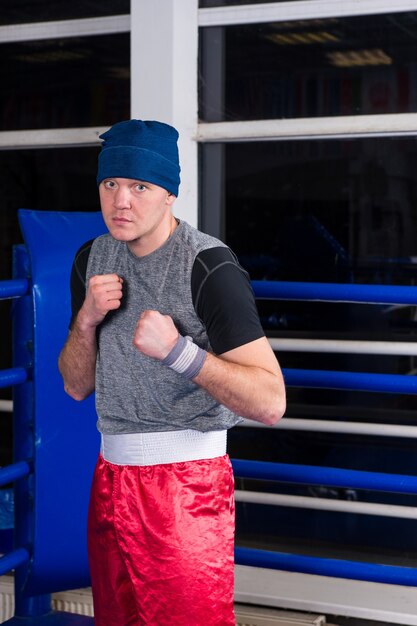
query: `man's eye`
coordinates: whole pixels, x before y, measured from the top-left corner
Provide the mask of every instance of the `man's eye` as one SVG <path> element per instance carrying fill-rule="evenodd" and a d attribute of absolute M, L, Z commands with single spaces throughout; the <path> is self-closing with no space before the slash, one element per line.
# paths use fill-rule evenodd
<path fill-rule="evenodd" d="M 137 192 L 138 191 L 141 192 L 145 190 L 145 186 L 141 184 L 137 184 L 135 188 Z"/>
<path fill-rule="evenodd" d="M 112 180 L 108 181 L 105 181 L 105 187 L 111 189 L 115 187 L 115 185 L 114 181 L 110 181 Z"/>

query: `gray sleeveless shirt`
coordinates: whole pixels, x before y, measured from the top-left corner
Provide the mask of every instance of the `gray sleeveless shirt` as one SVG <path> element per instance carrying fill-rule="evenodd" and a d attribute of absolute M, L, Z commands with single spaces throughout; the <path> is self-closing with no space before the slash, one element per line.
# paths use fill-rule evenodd
<path fill-rule="evenodd" d="M 93 242 L 87 268 L 87 281 L 92 275 L 115 273 L 123 278 L 123 296 L 121 309 L 109 313 L 98 329 L 98 352 L 96 370 L 96 405 L 98 416 L 98 429 L 105 434 L 170 431 L 174 430 L 193 429 L 204 432 L 231 428 L 242 419 L 218 402 L 200 387 L 167 367 L 157 360 L 142 354 L 132 344 L 135 327 L 142 312 L 149 309 L 171 316 L 179 332 L 192 337 L 195 343 L 206 350 L 211 351 L 209 340 L 204 326 L 195 312 L 191 290 L 191 275 L 195 258 L 200 252 L 209 248 L 225 246 L 222 242 L 201 232 L 182 221 L 165 244 L 147 256 L 137 257 L 131 253 L 126 243 L 117 241 L 107 234 L 99 237 Z"/>

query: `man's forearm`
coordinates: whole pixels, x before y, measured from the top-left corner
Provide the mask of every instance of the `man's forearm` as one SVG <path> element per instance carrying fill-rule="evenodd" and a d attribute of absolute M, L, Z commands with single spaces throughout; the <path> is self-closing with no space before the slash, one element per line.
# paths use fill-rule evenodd
<path fill-rule="evenodd" d="M 266 337 L 264 336 L 225 352 L 218 356 L 207 352 L 201 361 L 201 348 L 194 349 L 194 345 L 179 334 L 171 317 L 152 310 L 148 310 L 143 312 L 136 326 L 133 341 L 134 346 L 142 353 L 161 361 L 168 367 L 191 379 L 210 394 L 216 400 L 239 415 L 262 423 L 271 425 L 275 423 L 283 416 L 286 406 L 284 381 L 279 365 Z"/>
<path fill-rule="evenodd" d="M 82 400 L 91 394 L 95 388 L 95 368 L 97 355 L 96 328 L 84 326 L 77 319 L 70 333 L 66 343 L 59 357 L 59 369 L 63 378 L 65 391 L 75 400 Z"/>
<path fill-rule="evenodd" d="M 284 414 L 286 405 L 284 380 L 280 371 L 272 372 L 256 366 L 243 365 L 225 360 L 208 353 L 200 373 L 193 379 L 196 384 L 203 388 L 219 402 L 242 417 L 260 422 L 269 425 L 276 423 Z"/>
<path fill-rule="evenodd" d="M 118 309 L 121 303 L 123 279 L 116 274 L 93 275 L 89 281 L 85 300 L 76 318 L 71 332 L 59 358 L 59 368 L 64 381 L 65 391 L 76 400 L 83 400 L 95 390 L 95 370 L 97 353 L 96 330 L 109 311 Z"/>

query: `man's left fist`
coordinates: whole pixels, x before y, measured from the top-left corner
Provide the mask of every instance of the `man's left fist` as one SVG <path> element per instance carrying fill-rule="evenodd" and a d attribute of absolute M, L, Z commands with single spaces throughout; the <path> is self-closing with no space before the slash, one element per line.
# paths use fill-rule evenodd
<path fill-rule="evenodd" d="M 157 311 L 151 310 L 146 310 L 141 315 L 135 329 L 133 341 L 133 345 L 141 352 L 146 355 L 156 359 L 163 360 L 169 353 L 175 345 L 178 339 L 179 334 L 171 317 L 167 315 L 163 315 Z"/>

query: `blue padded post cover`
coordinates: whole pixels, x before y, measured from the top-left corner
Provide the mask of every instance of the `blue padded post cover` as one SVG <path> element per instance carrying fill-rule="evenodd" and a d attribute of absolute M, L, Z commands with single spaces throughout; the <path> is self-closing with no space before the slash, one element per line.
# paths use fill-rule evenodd
<path fill-rule="evenodd" d="M 89 582 L 86 542 L 86 519 L 91 479 L 99 448 L 99 437 L 96 428 L 96 416 L 93 396 L 82 402 L 73 401 L 64 391 L 57 365 L 58 356 L 67 337 L 70 318 L 70 270 L 75 253 L 82 244 L 107 231 L 99 211 L 88 213 L 35 211 L 21 209 L 19 219 L 29 257 L 34 310 L 34 365 L 33 369 L 34 387 L 34 520 L 32 556 L 24 592 L 29 595 L 33 595 L 86 586 Z"/>

